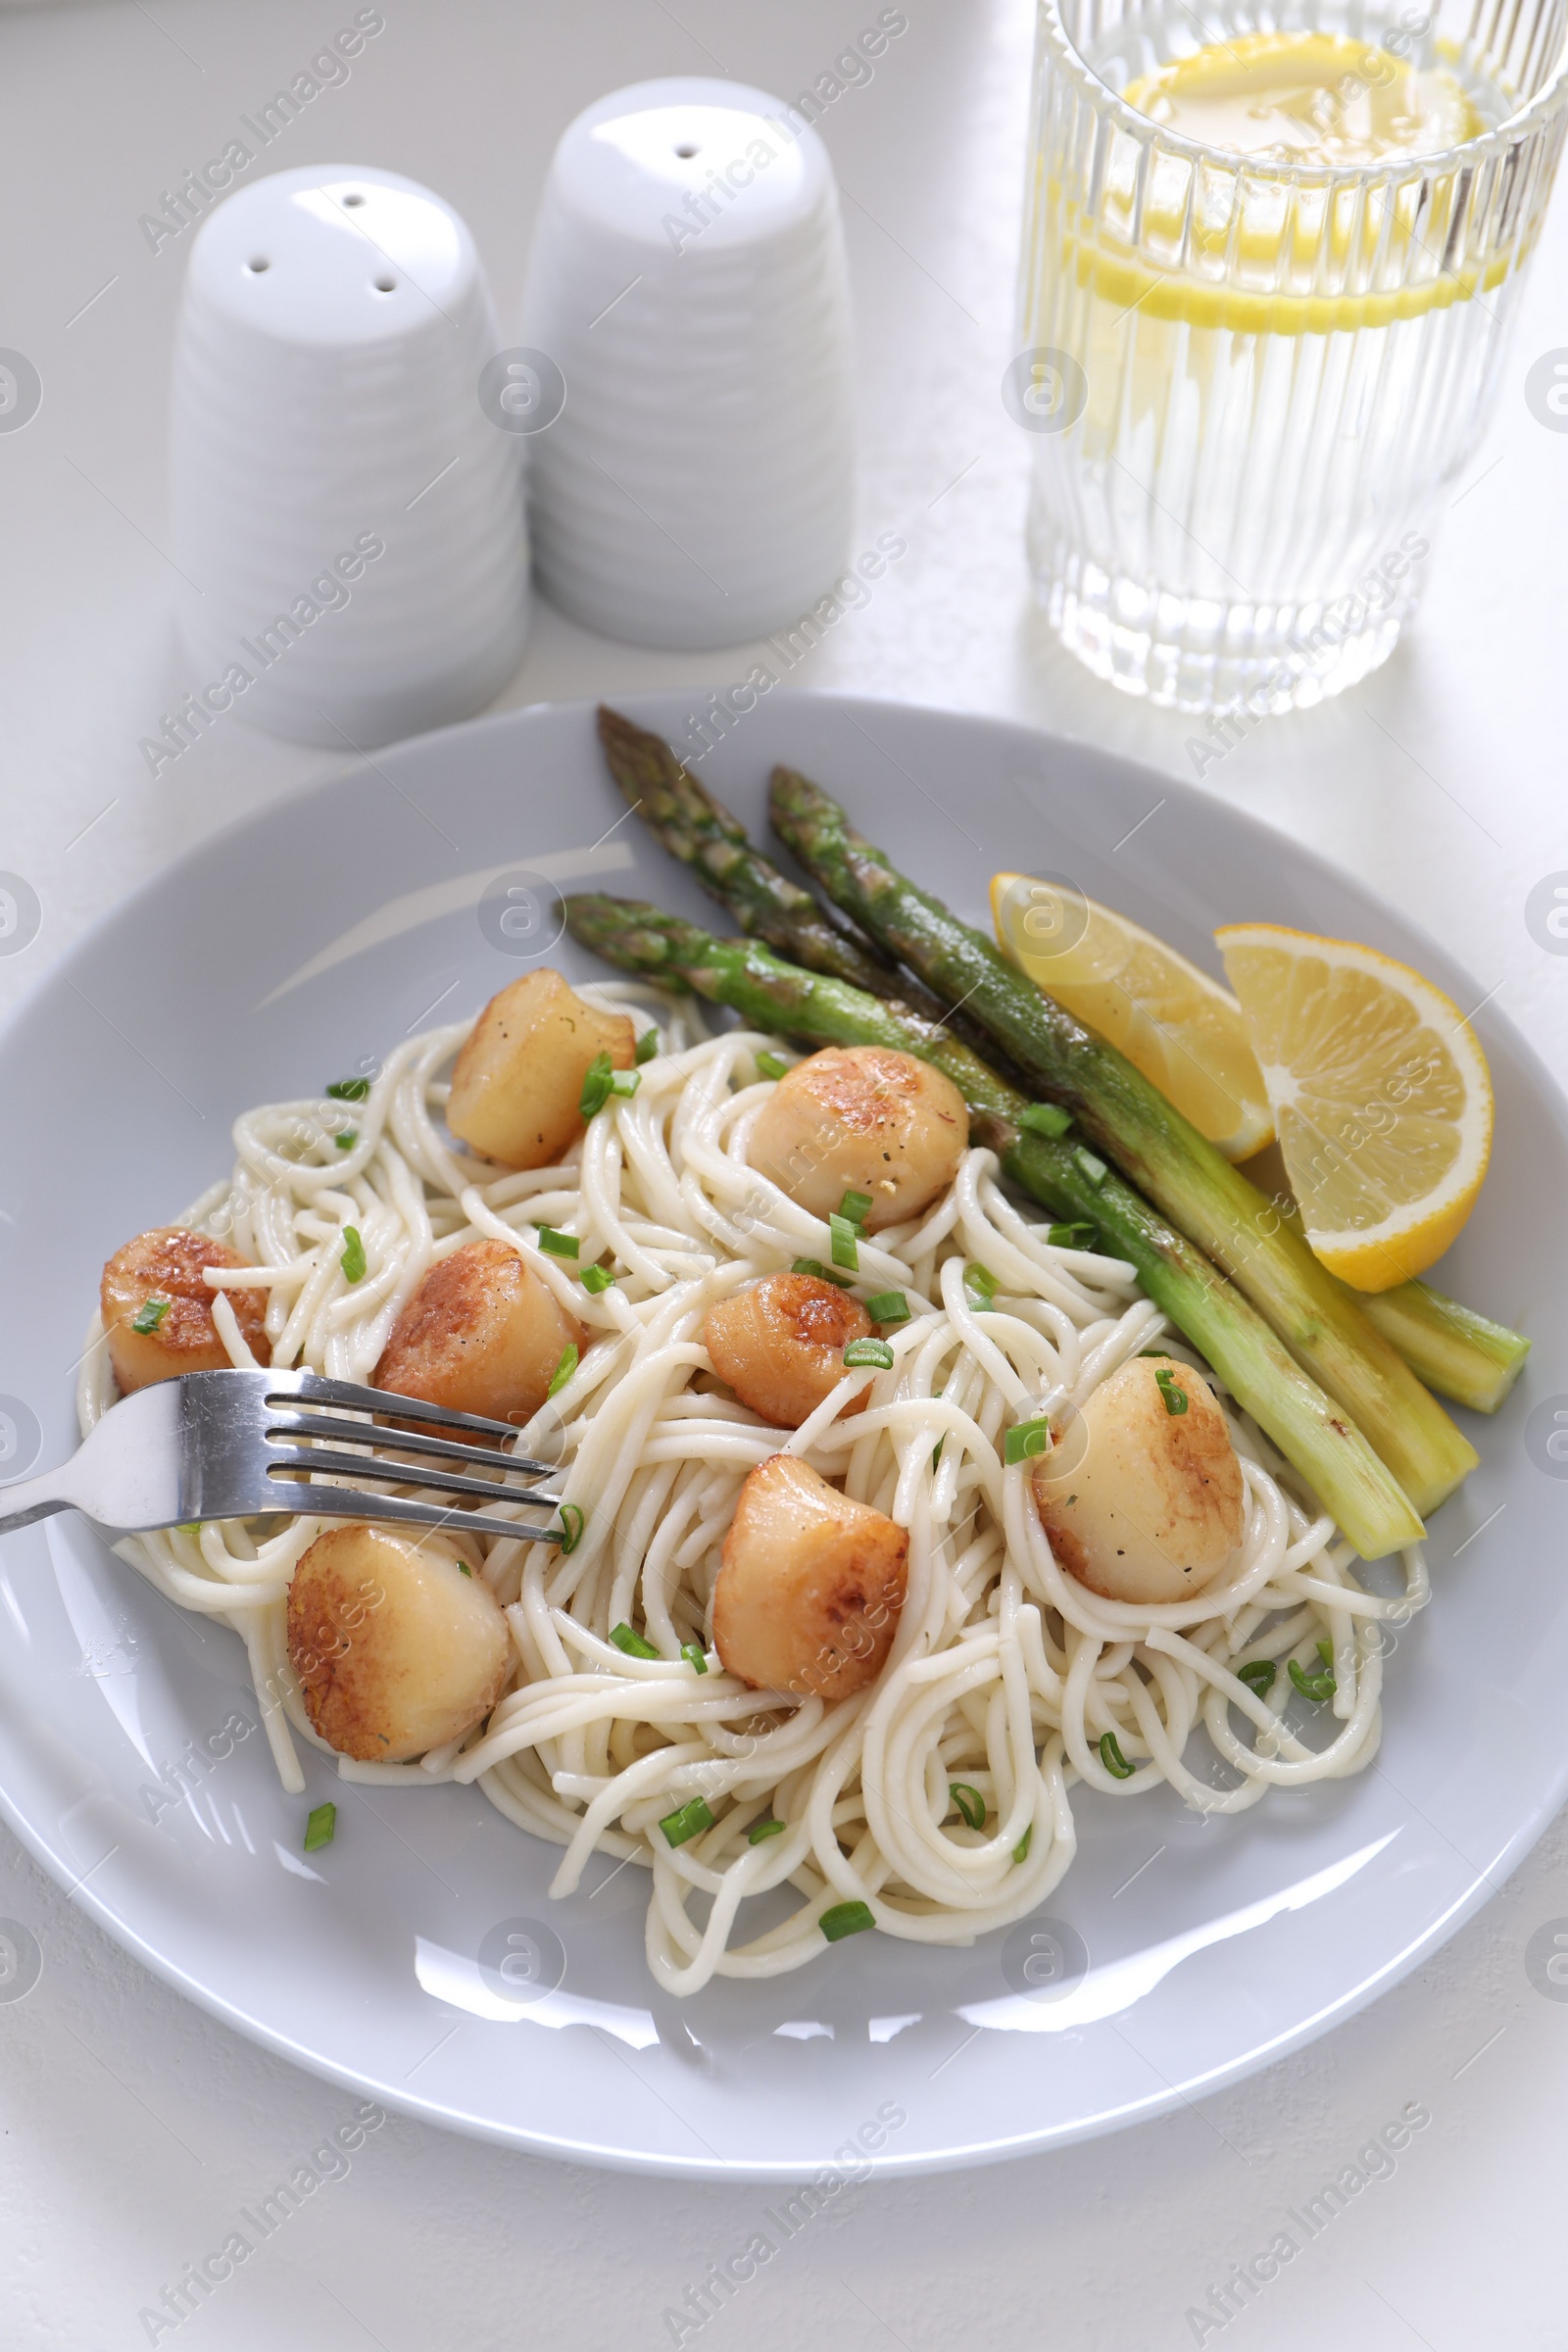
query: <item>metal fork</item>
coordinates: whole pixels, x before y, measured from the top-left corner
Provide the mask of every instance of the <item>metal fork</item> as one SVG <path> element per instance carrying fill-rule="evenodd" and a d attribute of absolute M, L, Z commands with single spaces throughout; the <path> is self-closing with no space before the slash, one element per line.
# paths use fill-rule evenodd
<path fill-rule="evenodd" d="M 555 1506 L 562 1497 L 521 1482 L 549 1477 L 551 1465 L 468 1442 L 454 1432 L 515 1440 L 512 1425 L 304 1371 L 232 1369 L 185 1374 L 136 1391 L 109 1410 L 71 1459 L 56 1470 L 0 1491 L 0 1535 L 69 1507 L 121 1534 L 282 1511 L 559 1542 L 564 1531 L 471 1509 L 459 1509 L 322 1481 L 347 1479 L 414 1484 L 447 1494 Z M 417 1431 L 388 1428 L 355 1416 L 387 1415 L 426 1426 Z"/>

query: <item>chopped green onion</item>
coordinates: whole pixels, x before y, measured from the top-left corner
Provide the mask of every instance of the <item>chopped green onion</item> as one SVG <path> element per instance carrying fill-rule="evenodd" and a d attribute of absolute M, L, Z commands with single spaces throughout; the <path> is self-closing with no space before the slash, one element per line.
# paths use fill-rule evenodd
<path fill-rule="evenodd" d="M 1095 1250 L 1099 1236 L 1095 1226 L 1087 1222 L 1072 1222 L 1063 1224 L 1054 1224 L 1049 1228 L 1046 1239 L 1051 1246 L 1078 1250 Z"/>
<path fill-rule="evenodd" d="M 303 1850 L 308 1853 L 317 1851 L 333 1841 L 335 1831 L 336 1806 L 334 1802 L 327 1802 L 313 1809 L 308 1816 Z"/>
<path fill-rule="evenodd" d="M 871 1910 L 862 1900 L 852 1900 L 834 1906 L 823 1913 L 818 1924 L 827 1940 L 835 1942 L 855 1934 L 874 1928 L 875 1922 Z"/>
<path fill-rule="evenodd" d="M 1038 1457 L 1049 1450 L 1052 1441 L 1049 1420 L 1043 1416 L 1014 1425 L 1006 1434 L 1004 1446 L 1004 1463 L 1009 1466 Z"/>
<path fill-rule="evenodd" d="M 967 1826 L 976 1831 L 983 1831 L 987 1810 L 982 1794 L 969 1784 L 950 1784 L 949 1792 L 950 1800 L 961 1815 Z"/>
<path fill-rule="evenodd" d="M 661 1820 L 659 1825 L 670 1846 L 678 1847 L 712 1826 L 714 1818 L 706 1800 L 699 1796 Z"/>
<path fill-rule="evenodd" d="M 368 1078 L 361 1076 L 329 1083 L 324 1090 L 326 1098 L 346 1102 L 360 1102 L 366 1100 L 370 1092 L 371 1083 Z"/>
<path fill-rule="evenodd" d="M 353 1149 L 358 1140 L 358 1131 L 354 1129 L 346 1129 L 338 1133 L 335 1138 L 335 1148 L 340 1152 L 346 1152 Z"/>
<path fill-rule="evenodd" d="M 1334 1655 L 1332 1641 L 1326 1640 L 1320 1640 L 1316 1645 L 1318 1653 L 1325 1667 L 1332 1668 Z"/>
<path fill-rule="evenodd" d="M 1132 1778 L 1135 1768 L 1124 1759 L 1114 1731 L 1106 1731 L 1099 1741 L 1099 1750 L 1103 1767 L 1116 1779 Z"/>
<path fill-rule="evenodd" d="M 858 1271 L 858 1228 L 854 1222 L 835 1212 L 828 1219 L 831 1241 L 831 1255 L 834 1266 L 853 1273 Z"/>
<path fill-rule="evenodd" d="M 661 1652 L 627 1623 L 622 1622 L 612 1629 L 609 1640 L 624 1653 L 636 1658 L 653 1660 L 661 1657 Z"/>
<path fill-rule="evenodd" d="M 692 1667 L 696 1673 L 706 1675 L 709 1671 L 706 1653 L 702 1645 L 694 1641 L 682 1644 L 680 1654 Z"/>
<path fill-rule="evenodd" d="M 559 1542 L 559 1547 L 563 1555 L 568 1555 L 576 1549 L 582 1538 L 585 1523 L 584 1514 L 580 1506 L 570 1503 L 563 1503 L 558 1507 L 564 1530 Z"/>
<path fill-rule="evenodd" d="M 203 1523 L 199 1521 L 187 1523 L 179 1523 L 175 1531 L 191 1537 L 199 1537 Z"/>
<path fill-rule="evenodd" d="M 977 1313 L 991 1310 L 998 1288 L 997 1278 L 983 1264 L 971 1263 L 964 1269 L 963 1286 L 966 1300 L 972 1311 Z"/>
<path fill-rule="evenodd" d="M 845 1190 L 837 1212 L 839 1216 L 863 1229 L 872 1207 L 871 1197 L 854 1190 Z"/>
<path fill-rule="evenodd" d="M 345 1278 L 351 1284 L 356 1284 L 364 1278 L 368 1269 L 368 1260 L 362 1237 L 357 1227 L 350 1225 L 343 1228 L 344 1247 L 340 1261 Z"/>
<path fill-rule="evenodd" d="M 578 1367 L 579 1357 L 578 1349 L 574 1344 L 568 1344 L 559 1359 L 547 1391 L 547 1399 L 552 1398 L 568 1384 Z"/>
<path fill-rule="evenodd" d="M 143 1335 L 155 1333 L 171 1309 L 172 1301 L 168 1299 L 149 1298 L 138 1310 L 132 1321 L 131 1330 Z"/>
<path fill-rule="evenodd" d="M 649 1026 L 637 1039 L 634 1050 L 634 1062 L 640 1068 L 660 1053 L 660 1034 L 657 1026 Z"/>
<path fill-rule="evenodd" d="M 1289 1676 L 1296 1690 L 1310 1700 L 1321 1703 L 1333 1695 L 1338 1686 L 1333 1672 L 1326 1670 L 1308 1675 L 1303 1673 L 1298 1661 L 1293 1657 L 1289 1662 Z"/>
<path fill-rule="evenodd" d="M 828 1282 L 842 1289 L 852 1288 L 850 1279 L 818 1261 L 808 1256 L 793 1261 L 792 1271 L 798 1274 Z"/>
<path fill-rule="evenodd" d="M 1255 1659 L 1238 1669 L 1238 1679 L 1261 1698 L 1267 1692 L 1276 1679 L 1277 1667 L 1273 1662 L 1265 1659 Z"/>
<path fill-rule="evenodd" d="M 1019 1114 L 1016 1123 L 1021 1130 L 1051 1137 L 1061 1137 L 1071 1125 L 1071 1114 L 1056 1104 L 1036 1103 L 1030 1105 Z"/>
<path fill-rule="evenodd" d="M 546 1253 L 565 1259 L 575 1260 L 579 1257 L 579 1240 L 543 1224 L 537 1228 L 538 1247 Z"/>
<path fill-rule="evenodd" d="M 635 1096 L 640 1088 L 641 1074 L 636 1068 L 629 1070 L 616 1070 L 612 1073 L 611 1090 L 613 1096 L 629 1099 Z"/>
<path fill-rule="evenodd" d="M 785 1076 L 790 1066 L 778 1055 L 769 1051 L 762 1051 L 755 1055 L 756 1067 L 762 1078 L 776 1082 Z"/>
<path fill-rule="evenodd" d="M 892 1369 L 895 1360 L 892 1348 L 884 1340 L 867 1337 L 850 1343 L 843 1351 L 843 1361 L 847 1369 L 873 1367 L 880 1370 Z"/>
<path fill-rule="evenodd" d="M 866 1301 L 866 1311 L 873 1321 L 884 1324 L 901 1324 L 910 1320 L 910 1310 L 906 1297 L 901 1290 L 875 1296 Z"/>
<path fill-rule="evenodd" d="M 590 1295 L 597 1296 L 615 1284 L 616 1277 L 607 1268 L 598 1264 L 591 1264 L 582 1270 L 580 1278 L 583 1287 Z"/>
<path fill-rule="evenodd" d="M 458 1564 L 460 1571 L 464 1576 L 471 1578 L 471 1570 L 468 1565 L 460 1561 Z"/>
<path fill-rule="evenodd" d="M 755 1823 L 750 1830 L 748 1836 L 748 1843 L 755 1845 L 783 1833 L 788 1825 L 782 1821 L 771 1818 L 765 1818 Z"/>
<path fill-rule="evenodd" d="M 1033 1826 L 1031 1822 L 1012 1851 L 1012 1859 L 1015 1865 L 1021 1865 L 1027 1858 L 1031 1847 Z"/>
<path fill-rule="evenodd" d="M 1108 1172 L 1106 1163 L 1085 1148 L 1080 1146 L 1073 1152 L 1074 1160 L 1084 1178 L 1097 1190 L 1102 1185 Z"/>
<path fill-rule="evenodd" d="M 1171 1369 L 1160 1369 L 1155 1372 L 1154 1376 L 1162 1397 L 1167 1415 L 1174 1417 L 1186 1414 L 1189 1409 L 1189 1399 Z"/>
<path fill-rule="evenodd" d="M 932 1469 L 934 1473 L 939 1467 L 945 1443 L 945 1437 L 939 1440 L 933 1450 L 931 1461 Z"/>
<path fill-rule="evenodd" d="M 586 1121 L 593 1118 L 611 1097 L 613 1067 L 608 1051 L 600 1051 L 591 1059 L 583 1080 L 579 1100 L 579 1112 Z"/>

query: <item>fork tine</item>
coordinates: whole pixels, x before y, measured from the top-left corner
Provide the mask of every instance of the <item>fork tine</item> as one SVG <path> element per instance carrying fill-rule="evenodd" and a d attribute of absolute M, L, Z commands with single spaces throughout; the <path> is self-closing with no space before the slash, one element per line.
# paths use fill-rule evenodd
<path fill-rule="evenodd" d="M 287 1375 L 287 1384 L 268 1393 L 268 1403 L 285 1405 L 300 1400 L 371 1413 L 395 1413 L 399 1418 L 426 1421 L 439 1428 L 468 1431 L 516 1439 L 515 1425 L 432 1404 L 424 1399 L 302 1372 Z"/>
<path fill-rule="evenodd" d="M 382 1450 L 420 1456 L 434 1456 L 534 1476 L 548 1476 L 558 1466 L 485 1446 L 351 1421 L 334 1415 L 294 1413 L 270 1406 L 269 1431 L 299 1437 L 321 1438 L 352 1446 L 373 1446 Z"/>
<path fill-rule="evenodd" d="M 454 1533 L 479 1533 L 518 1541 L 561 1542 L 563 1531 L 559 1526 L 538 1526 L 482 1512 L 450 1509 L 405 1497 L 366 1495 L 344 1487 L 325 1486 L 304 1481 L 291 1484 L 287 1508 L 300 1513 L 404 1525 Z"/>
<path fill-rule="evenodd" d="M 272 1478 L 282 1469 L 417 1485 L 440 1493 L 478 1496 L 493 1502 L 504 1500 L 554 1506 L 562 1497 L 533 1489 L 520 1491 L 461 1474 L 384 1461 L 314 1446 L 287 1449 L 269 1439 L 268 1476 Z"/>

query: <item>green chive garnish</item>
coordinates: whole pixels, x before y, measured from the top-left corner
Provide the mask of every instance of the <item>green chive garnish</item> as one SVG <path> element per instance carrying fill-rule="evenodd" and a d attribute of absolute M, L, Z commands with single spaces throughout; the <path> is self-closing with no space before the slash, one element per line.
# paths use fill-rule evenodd
<path fill-rule="evenodd" d="M 987 1809 L 982 1794 L 969 1784 L 950 1784 L 949 1792 L 950 1800 L 959 1812 L 967 1826 L 976 1831 L 983 1830 Z"/>
<path fill-rule="evenodd" d="M 579 1239 L 561 1232 L 546 1225 L 540 1225 L 537 1229 L 538 1247 L 546 1253 L 565 1259 L 576 1260 L 579 1255 Z"/>
<path fill-rule="evenodd" d="M 790 1066 L 778 1055 L 769 1051 L 761 1051 L 755 1057 L 756 1067 L 760 1077 L 775 1082 L 785 1077 Z"/>
<path fill-rule="evenodd" d="M 804 1257 L 793 1261 L 791 1270 L 798 1274 L 828 1282 L 842 1289 L 850 1289 L 852 1285 L 848 1278 L 813 1258 Z"/>
<path fill-rule="evenodd" d="M 660 1657 L 660 1651 L 627 1623 L 623 1622 L 612 1629 L 609 1640 L 624 1653 L 633 1657 L 652 1660 Z"/>
<path fill-rule="evenodd" d="M 1099 1741 L 1099 1751 L 1104 1768 L 1116 1779 L 1125 1779 L 1132 1777 L 1135 1768 L 1125 1760 L 1114 1731 L 1107 1731 Z"/>
<path fill-rule="evenodd" d="M 172 1300 L 150 1298 L 145 1300 L 133 1319 L 131 1327 L 136 1333 L 147 1335 L 157 1332 L 162 1322 L 171 1309 Z"/>
<path fill-rule="evenodd" d="M 1098 1236 L 1096 1227 L 1088 1222 L 1073 1222 L 1062 1224 L 1054 1224 L 1049 1228 L 1046 1239 L 1051 1246 L 1068 1249 L 1090 1250 L 1097 1247 Z"/>
<path fill-rule="evenodd" d="M 854 1222 L 835 1212 L 828 1219 L 831 1241 L 831 1256 L 834 1266 L 853 1273 L 858 1270 L 858 1242 L 859 1229 Z"/>
<path fill-rule="evenodd" d="M 559 1548 L 563 1555 L 568 1555 L 577 1548 L 584 1531 L 585 1519 L 581 1507 L 571 1503 L 564 1503 L 559 1506 L 559 1512 L 563 1525 L 563 1533 L 559 1541 Z"/>
<path fill-rule="evenodd" d="M 1012 1859 L 1015 1865 L 1021 1865 L 1028 1857 L 1032 1839 L 1032 1822 L 1026 1829 L 1022 1837 L 1012 1851 Z"/>
<path fill-rule="evenodd" d="M 657 1027 L 649 1026 L 637 1039 L 634 1051 L 634 1062 L 640 1068 L 660 1053 L 660 1034 Z"/>
<path fill-rule="evenodd" d="M 1004 1462 L 1008 1466 L 1043 1455 L 1048 1451 L 1052 1442 L 1049 1420 L 1043 1416 L 1013 1425 L 1006 1434 L 1004 1445 Z"/>
<path fill-rule="evenodd" d="M 1108 1172 L 1106 1163 L 1085 1148 L 1080 1146 L 1074 1151 L 1073 1157 L 1080 1172 L 1091 1186 L 1098 1190 L 1103 1183 Z"/>
<path fill-rule="evenodd" d="M 886 1342 L 876 1338 L 866 1337 L 850 1343 L 843 1351 L 843 1361 L 848 1370 L 871 1367 L 881 1370 L 892 1369 L 895 1360 L 892 1348 Z"/>
<path fill-rule="evenodd" d="M 351 1284 L 356 1284 L 364 1278 L 368 1269 L 368 1261 L 362 1237 L 357 1227 L 350 1225 L 343 1228 L 344 1246 L 340 1261 L 345 1278 Z"/>
<path fill-rule="evenodd" d="M 705 1798 L 697 1797 L 662 1819 L 659 1825 L 670 1846 L 678 1847 L 712 1826 L 714 1818 Z"/>
<path fill-rule="evenodd" d="M 1177 1381 L 1174 1372 L 1167 1368 L 1156 1370 L 1154 1376 L 1162 1397 L 1167 1414 L 1173 1417 L 1183 1415 L 1189 1410 L 1189 1398 Z"/>
<path fill-rule="evenodd" d="M 597 1296 L 615 1284 L 616 1277 L 607 1268 L 598 1264 L 591 1264 L 582 1270 L 580 1278 L 583 1288 L 591 1295 Z"/>
<path fill-rule="evenodd" d="M 910 1310 L 906 1297 L 901 1290 L 875 1296 L 866 1301 L 866 1311 L 873 1321 L 884 1324 L 901 1324 L 910 1320 Z"/>
<path fill-rule="evenodd" d="M 308 1817 L 304 1840 L 304 1851 L 308 1853 L 316 1851 L 332 1842 L 335 1833 L 336 1803 L 328 1802 L 313 1809 Z"/>
<path fill-rule="evenodd" d="M 854 1190 L 846 1190 L 839 1204 L 838 1215 L 856 1225 L 863 1228 L 872 1206 L 871 1197 Z"/>
<path fill-rule="evenodd" d="M 694 1641 L 682 1644 L 680 1654 L 692 1667 L 696 1673 L 706 1675 L 709 1670 L 706 1653 L 702 1645 Z"/>
<path fill-rule="evenodd" d="M 966 1301 L 975 1313 L 987 1311 L 992 1307 L 998 1288 L 997 1278 L 983 1264 L 971 1263 L 964 1269 L 963 1286 Z"/>
<path fill-rule="evenodd" d="M 754 1824 L 748 1833 L 748 1843 L 755 1845 L 783 1833 L 788 1825 L 782 1821 L 770 1818 L 764 1818 Z"/>
<path fill-rule="evenodd" d="M 1274 1662 L 1264 1659 L 1255 1659 L 1238 1669 L 1237 1678 L 1260 1697 L 1266 1694 L 1276 1678 L 1277 1668 Z"/>
<path fill-rule="evenodd" d="M 346 1152 L 353 1149 L 358 1140 L 358 1131 L 354 1129 L 339 1131 L 334 1140 L 336 1149 L 340 1152 Z"/>
<path fill-rule="evenodd" d="M 862 1900 L 852 1900 L 832 1907 L 823 1913 L 818 1924 L 827 1940 L 835 1942 L 848 1936 L 874 1928 L 875 1922 L 871 1910 Z"/>
<path fill-rule="evenodd" d="M 578 1367 L 579 1357 L 578 1349 L 574 1344 L 568 1344 L 561 1355 L 547 1390 L 547 1398 L 554 1398 L 568 1383 Z"/>
<path fill-rule="evenodd" d="M 362 1102 L 369 1096 L 371 1083 L 368 1078 L 361 1076 L 329 1083 L 324 1090 L 326 1098 L 346 1102 Z"/>
<path fill-rule="evenodd" d="M 602 1050 L 592 1057 L 584 1077 L 579 1098 L 579 1112 L 586 1121 L 596 1115 L 610 1098 L 613 1071 L 610 1054 Z"/>
<path fill-rule="evenodd" d="M 1333 1695 L 1337 1688 L 1336 1678 L 1332 1671 L 1326 1670 L 1307 1675 L 1303 1673 L 1298 1661 L 1293 1657 L 1289 1662 L 1288 1670 L 1291 1681 L 1297 1690 L 1312 1701 L 1321 1703 Z"/>
<path fill-rule="evenodd" d="M 1059 1106 L 1046 1103 L 1036 1103 L 1028 1106 L 1017 1117 L 1016 1124 L 1022 1130 L 1051 1137 L 1061 1137 L 1071 1125 L 1071 1115 Z"/>

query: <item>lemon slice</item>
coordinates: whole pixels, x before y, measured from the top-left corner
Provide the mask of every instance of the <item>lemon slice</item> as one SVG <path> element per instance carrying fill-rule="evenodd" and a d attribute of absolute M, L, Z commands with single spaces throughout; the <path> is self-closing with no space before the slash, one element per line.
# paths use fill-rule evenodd
<path fill-rule="evenodd" d="M 1223 926 L 1215 935 L 1246 1015 L 1277 1125 L 1279 1143 L 1311 1246 L 1323 1264 L 1361 1291 L 1380 1292 L 1422 1273 L 1450 1246 L 1474 1205 L 1490 1157 L 1494 1103 L 1486 1060 L 1468 1021 L 1448 998 L 1416 972 L 1371 949 L 1266 924 Z"/>
<path fill-rule="evenodd" d="M 1233 1160 L 1245 1158 L 1270 1142 L 1274 1131 L 1268 1100 L 1240 1006 L 1223 988 L 1152 934 L 1068 885 L 1004 870 L 993 876 L 990 895 L 997 937 L 1003 950 L 1038 986 L 1119 1049 L 1203 1135 Z"/>

